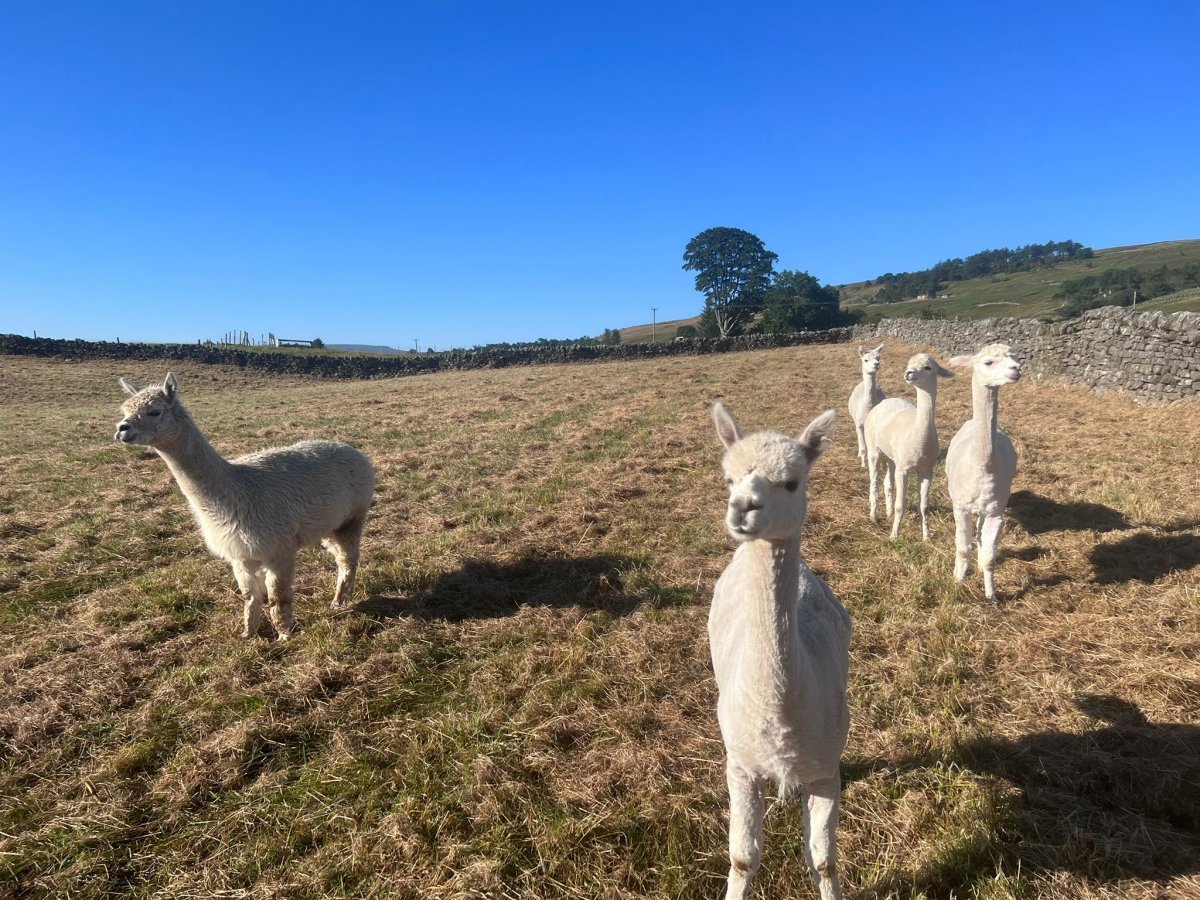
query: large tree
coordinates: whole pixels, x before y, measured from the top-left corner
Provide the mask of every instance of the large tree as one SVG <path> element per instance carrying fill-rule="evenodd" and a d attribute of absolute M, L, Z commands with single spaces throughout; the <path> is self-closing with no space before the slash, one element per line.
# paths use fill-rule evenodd
<path fill-rule="evenodd" d="M 720 337 L 736 334 L 754 314 L 762 309 L 763 298 L 769 286 L 774 263 L 779 257 L 768 249 L 756 235 L 740 229 L 716 226 L 701 232 L 688 242 L 683 257 L 685 270 L 696 272 L 694 287 L 705 296 L 705 306 L 700 323 L 702 331 L 713 332 Z"/>
<path fill-rule="evenodd" d="M 807 330 L 820 330 L 852 324 L 857 320 L 855 316 L 840 309 L 838 288 L 828 285 L 822 287 L 817 279 L 806 272 L 783 270 L 775 275 L 765 296 L 762 329 L 764 333 L 785 333 Z"/>

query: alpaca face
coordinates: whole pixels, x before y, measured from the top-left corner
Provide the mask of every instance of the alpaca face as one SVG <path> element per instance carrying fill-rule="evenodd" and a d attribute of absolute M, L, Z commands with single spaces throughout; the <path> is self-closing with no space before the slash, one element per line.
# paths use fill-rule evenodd
<path fill-rule="evenodd" d="M 877 373 L 880 367 L 883 344 L 881 344 L 871 350 L 867 350 L 860 346 L 858 349 L 862 366 L 862 371 L 864 375 L 873 375 Z"/>
<path fill-rule="evenodd" d="M 930 392 L 936 392 L 937 378 L 953 378 L 954 374 L 940 365 L 932 356 L 926 353 L 919 353 L 909 359 L 904 376 L 906 383 Z"/>
<path fill-rule="evenodd" d="M 126 444 L 151 445 L 168 441 L 178 433 L 179 425 L 176 415 L 176 403 L 178 384 L 176 377 L 169 373 L 163 384 L 140 389 L 124 378 L 119 381 L 130 397 L 121 407 L 122 420 L 118 422 L 114 438 Z"/>
<path fill-rule="evenodd" d="M 809 471 L 812 463 L 830 443 L 836 417 L 831 409 L 814 420 L 799 438 L 793 439 L 774 432 L 761 432 L 745 436 L 723 404 L 716 404 L 712 411 L 718 434 L 727 449 L 722 465 L 730 491 L 724 525 L 735 541 L 770 540 L 789 540 L 799 536 L 807 511 L 806 490 Z"/>
<path fill-rule="evenodd" d="M 1002 344 L 994 344 L 983 348 L 975 354 L 973 361 L 973 377 L 988 387 L 999 387 L 1016 383 L 1022 375 L 1021 365 L 1012 357 L 1010 347 Z"/>
<path fill-rule="evenodd" d="M 757 433 L 742 440 L 727 452 L 723 463 L 729 494 L 725 522 L 728 533 L 737 541 L 785 539 L 796 535 L 803 524 L 807 511 L 806 496 L 808 464 L 796 443 L 783 435 L 771 433 Z"/>

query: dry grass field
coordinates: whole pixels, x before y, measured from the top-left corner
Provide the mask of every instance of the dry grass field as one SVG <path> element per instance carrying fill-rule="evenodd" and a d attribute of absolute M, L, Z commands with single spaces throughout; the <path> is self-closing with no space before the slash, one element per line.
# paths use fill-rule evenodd
<path fill-rule="evenodd" d="M 934 483 L 933 540 L 923 545 L 913 516 L 896 544 L 866 518 L 866 482 L 843 407 L 859 371 L 852 348 L 833 346 L 655 361 L 456 373 L 374 382 L 321 382 L 181 365 L 182 398 L 216 446 L 228 455 L 311 436 L 354 442 L 375 461 L 379 482 L 354 609 L 332 612 L 333 564 L 318 550 L 300 555 L 296 637 L 287 644 L 237 638 L 240 604 L 228 566 L 210 558 L 161 459 L 112 442 L 122 374 L 143 383 L 166 372 L 129 365 L 0 358 L 0 895 L 18 897 L 716 898 L 726 870 L 725 784 L 705 626 L 711 586 L 732 552 L 721 526 L 725 495 L 707 405 L 721 396 L 747 427 L 797 430 L 827 406 L 842 415 L 836 446 L 813 469 L 804 553 L 855 617 L 840 849 L 847 898 L 1200 898 L 1200 403 L 1157 409 L 1032 379 L 1004 392 L 1000 414 L 1022 457 L 996 577 L 1003 605 L 986 606 L 977 577 L 960 593 L 952 581 L 953 531 L 941 468 Z M 771 803 L 756 898 L 810 897 L 797 803 Z M 943 446 L 969 412 L 969 380 L 963 375 L 942 387 L 938 413 Z M 881 383 L 890 394 L 903 394 L 899 372 L 912 348 L 889 343 Z"/>

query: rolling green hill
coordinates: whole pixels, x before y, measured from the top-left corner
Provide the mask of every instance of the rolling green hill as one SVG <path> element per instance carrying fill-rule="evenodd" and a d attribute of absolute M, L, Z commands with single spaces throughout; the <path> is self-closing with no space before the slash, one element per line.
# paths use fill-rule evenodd
<path fill-rule="evenodd" d="M 869 304 L 869 299 L 880 287 L 863 282 L 841 286 L 843 306 L 849 309 L 864 309 L 869 319 L 919 315 L 925 310 L 935 311 L 947 317 L 980 318 L 1007 316 L 1031 318 L 1050 318 L 1056 316 L 1060 302 L 1052 299 L 1064 281 L 1089 275 L 1096 275 L 1108 269 L 1137 267 L 1147 269 L 1163 266 L 1173 267 L 1200 261 L 1200 240 L 1184 240 L 1098 250 L 1092 259 L 1066 262 L 1048 269 L 993 276 L 952 283 L 936 299 L 912 300 L 889 304 Z M 1160 298 L 1146 308 L 1164 308 L 1163 303 L 1172 300 L 1171 311 L 1200 309 L 1200 298 L 1187 290 L 1169 298 Z"/>
<path fill-rule="evenodd" d="M 882 286 L 865 282 L 839 285 L 843 308 L 863 310 L 869 322 L 880 318 L 917 316 L 929 311 L 951 318 L 958 317 L 971 319 L 1001 317 L 1040 318 L 1057 318 L 1060 302 L 1052 299 L 1065 280 L 1100 274 L 1108 269 L 1173 267 L 1200 262 L 1200 240 L 1180 240 L 1098 250 L 1092 259 L 1066 262 L 1048 269 L 985 277 L 952 283 L 936 299 L 910 300 L 888 304 L 870 304 L 869 300 Z M 1139 305 L 1148 311 L 1200 311 L 1200 289 L 1189 289 Z M 654 331 L 657 340 L 671 340 L 679 326 L 698 322 L 698 316 L 658 323 Z M 645 324 L 620 329 L 623 342 L 641 343 L 650 342 L 651 325 Z"/>

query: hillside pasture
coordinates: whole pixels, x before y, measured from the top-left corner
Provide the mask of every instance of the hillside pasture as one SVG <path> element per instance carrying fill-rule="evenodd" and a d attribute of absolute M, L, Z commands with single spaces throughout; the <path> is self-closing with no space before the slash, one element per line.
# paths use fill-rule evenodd
<path fill-rule="evenodd" d="M 678 328 L 687 325 L 696 326 L 700 319 L 699 315 L 691 317 L 625 327 L 620 329 L 621 343 L 635 343 L 666 342 L 674 339 Z"/>
<path fill-rule="evenodd" d="M 869 305 L 869 299 L 879 290 L 878 286 L 862 282 L 841 286 L 841 304 L 848 309 L 865 309 L 870 316 L 893 318 L 933 312 L 949 318 L 957 317 L 970 319 L 1004 317 L 1033 318 L 1057 318 L 1062 301 L 1052 299 L 1065 281 L 1101 273 L 1107 269 L 1177 267 L 1200 261 L 1200 240 L 1183 240 L 1098 250 L 1093 259 L 1068 261 L 1049 268 L 982 277 L 950 283 L 937 298 L 920 300 L 914 299 L 888 304 Z M 1200 309 L 1200 297 L 1177 298 L 1171 307 L 1154 307 L 1174 311 L 1194 311 Z"/>
<path fill-rule="evenodd" d="M 719 896 L 727 866 L 724 775 L 705 625 L 712 585 L 732 552 L 721 526 L 725 495 L 707 406 L 722 397 L 746 427 L 798 430 L 825 407 L 839 410 L 841 433 L 813 472 L 804 553 L 855 618 L 840 847 L 847 898 L 1137 898 L 1200 897 L 1200 403 L 1158 409 L 1031 379 L 1003 392 L 1000 415 L 1022 458 L 996 573 L 1001 606 L 986 605 L 977 573 L 961 592 L 952 583 L 953 527 L 941 467 L 935 478 L 929 544 L 910 515 L 896 544 L 866 518 L 866 486 L 844 404 L 859 374 L 852 347 L 834 346 L 645 361 L 464 372 L 366 382 L 314 381 L 183 364 L 181 397 L 216 446 L 228 455 L 308 437 L 354 442 L 375 461 L 379 483 L 353 609 L 329 610 L 335 570 L 319 550 L 300 554 L 296 638 L 286 644 L 238 638 L 240 604 L 228 566 L 209 557 L 161 458 L 113 443 L 122 374 L 142 384 L 166 372 L 127 364 L 0 357 L 3 469 L 0 514 L 0 895 L 19 897 L 695 898 Z M 771 802 L 756 898 L 813 897 L 803 860 L 800 804 Z M 938 415 L 943 447 L 969 412 L 969 379 L 963 375 L 941 387 Z M 912 347 L 888 342 L 880 382 L 889 395 L 906 395 L 900 374 Z"/>

